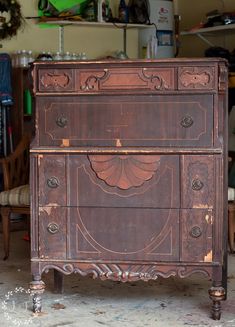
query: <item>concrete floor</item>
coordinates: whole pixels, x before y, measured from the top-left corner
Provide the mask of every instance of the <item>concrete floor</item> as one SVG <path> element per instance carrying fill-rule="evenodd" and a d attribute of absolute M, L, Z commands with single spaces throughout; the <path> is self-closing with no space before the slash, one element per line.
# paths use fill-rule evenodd
<path fill-rule="evenodd" d="M 53 327 L 60 326 L 93 327 L 103 326 L 116 327 L 140 327 L 149 326 L 164 327 L 197 326 L 230 327 L 235 326 L 235 255 L 229 255 L 228 300 L 222 303 L 222 317 L 220 321 L 213 321 L 210 317 L 210 310 L 211 302 L 208 296 L 208 288 L 212 285 L 205 278 L 198 275 L 185 279 L 170 278 L 166 279 L 160 278 L 156 281 L 128 283 L 119 283 L 108 281 L 93 280 L 75 275 L 65 276 L 65 290 L 63 295 L 54 294 L 52 273 L 44 274 L 43 279 L 46 284 L 46 290 L 43 296 L 43 313 L 39 316 L 33 316 L 30 296 L 27 292 L 29 283 L 31 279 L 29 253 L 29 243 L 22 239 L 24 232 L 14 232 L 12 235 L 10 257 L 7 261 L 0 260 L 0 327 L 23 326 Z M 2 243 L 2 235 L 0 235 L 0 258 L 3 258 Z M 5 299 L 8 294 L 9 300 Z"/>

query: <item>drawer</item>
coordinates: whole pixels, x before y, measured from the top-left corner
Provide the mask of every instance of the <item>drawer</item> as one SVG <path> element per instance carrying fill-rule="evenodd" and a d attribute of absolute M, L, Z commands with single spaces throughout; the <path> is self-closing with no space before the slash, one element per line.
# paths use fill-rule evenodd
<path fill-rule="evenodd" d="M 181 236 L 182 242 L 181 257 L 181 261 L 192 262 L 206 262 L 204 263 L 212 262 L 213 258 L 212 247 L 212 238 L 213 216 L 213 210 L 194 209 L 196 210 L 182 210 L 180 219 L 181 225 Z"/>
<path fill-rule="evenodd" d="M 38 220 L 39 228 L 39 257 L 43 259 L 57 259 L 61 260 L 66 258 L 66 247 L 67 215 L 67 209 L 63 207 L 39 207 L 39 216 Z"/>
<path fill-rule="evenodd" d="M 127 96 L 116 97 L 118 96 L 94 96 L 90 97 L 77 97 L 63 98 L 43 97 L 38 99 L 37 106 L 41 108 L 38 118 L 39 134 L 39 142 L 41 146 L 112 146 L 116 147 L 135 146 L 193 146 L 208 147 L 213 145 L 213 95 L 171 96 L 154 96 L 150 97 L 140 96 L 131 97 Z"/>
<path fill-rule="evenodd" d="M 38 77 L 37 75 L 38 80 L 37 83 L 39 92 L 50 93 L 72 92 L 74 92 L 76 88 L 75 81 L 75 77 L 74 70 L 72 69 L 43 69 L 43 68 L 38 71 Z"/>
<path fill-rule="evenodd" d="M 178 210 L 164 210 L 147 209 L 125 208 L 80 208 L 70 207 L 69 212 L 68 234 L 69 240 L 68 255 L 69 259 L 90 260 L 130 260 L 153 261 L 172 261 L 179 260 L 179 214 Z"/>
<path fill-rule="evenodd" d="M 122 91 L 123 92 L 134 93 L 143 91 L 152 92 L 168 90 L 173 90 L 175 87 L 174 72 L 174 68 L 147 68 L 129 67 L 121 68 L 109 67 L 111 68 L 95 69 L 86 69 L 77 70 L 76 75 L 79 82 L 79 88 L 82 92 L 87 93 L 92 93 L 96 92 L 101 93 L 105 93 Z"/>
<path fill-rule="evenodd" d="M 66 161 L 64 155 L 52 155 L 40 156 L 39 175 L 41 177 L 39 181 L 39 204 L 45 206 L 65 206 L 116 207 L 175 208 L 180 207 L 179 176 L 179 157 L 175 155 L 170 156 L 150 155 L 74 155 L 66 155 Z"/>
<path fill-rule="evenodd" d="M 171 156 L 151 155 L 89 155 L 87 156 L 71 156 L 69 162 L 69 178 L 71 191 L 70 192 L 71 196 L 69 205 L 74 206 L 114 207 L 135 207 L 158 208 L 179 208 L 180 203 L 179 192 L 179 157 L 175 155 Z"/>
<path fill-rule="evenodd" d="M 217 77 L 216 68 L 216 67 L 201 66 L 194 67 L 196 66 L 186 66 L 182 67 L 178 67 L 178 86 L 179 90 L 208 90 L 217 89 L 218 85 L 217 86 L 218 82 L 216 78 Z"/>
<path fill-rule="evenodd" d="M 181 159 L 182 170 L 181 179 L 182 201 L 182 208 L 212 208 L 214 204 L 214 157 L 211 155 L 195 155 L 193 156 L 182 156 Z"/>

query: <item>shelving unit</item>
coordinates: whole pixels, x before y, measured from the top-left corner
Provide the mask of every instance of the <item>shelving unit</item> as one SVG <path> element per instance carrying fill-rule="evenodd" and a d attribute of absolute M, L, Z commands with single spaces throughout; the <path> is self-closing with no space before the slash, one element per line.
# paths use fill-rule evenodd
<path fill-rule="evenodd" d="M 38 22 L 40 23 L 44 23 L 52 25 L 57 25 L 59 28 L 59 52 L 64 52 L 64 27 L 67 26 L 91 27 L 112 28 L 118 28 L 123 30 L 123 50 L 125 54 L 126 52 L 126 44 L 127 34 L 126 36 L 127 29 L 135 29 L 152 28 L 153 26 L 154 25 L 138 24 L 126 24 L 120 23 L 98 22 L 80 21 L 58 20 L 42 20 Z"/>
<path fill-rule="evenodd" d="M 179 34 L 182 36 L 189 35 L 195 35 L 202 39 L 205 42 L 211 46 L 214 46 L 214 44 L 208 40 L 206 36 L 214 36 L 216 32 L 217 35 L 220 34 L 224 35 L 225 32 L 230 34 L 235 33 L 235 24 L 230 24 L 228 25 L 223 25 L 211 27 L 203 28 L 187 31 L 183 31 Z"/>
<path fill-rule="evenodd" d="M 183 36 L 192 35 L 196 35 L 209 45 L 214 47 L 214 44 L 207 39 L 207 35 L 208 36 L 224 35 L 226 31 L 226 35 L 231 34 L 235 34 L 235 24 L 230 24 L 228 25 L 223 25 L 205 28 L 201 28 L 196 30 L 187 31 L 183 31 L 179 34 Z M 229 109 L 230 111 L 232 107 L 235 103 L 235 88 L 230 87 L 228 93 Z"/>

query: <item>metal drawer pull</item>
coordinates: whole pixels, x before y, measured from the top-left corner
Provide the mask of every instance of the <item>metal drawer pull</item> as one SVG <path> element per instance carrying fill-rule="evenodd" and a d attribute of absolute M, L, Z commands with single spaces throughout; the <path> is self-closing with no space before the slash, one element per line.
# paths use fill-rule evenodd
<path fill-rule="evenodd" d="M 191 127 L 192 126 L 194 122 L 192 117 L 190 116 L 184 116 L 181 121 L 181 126 L 185 128 Z"/>
<path fill-rule="evenodd" d="M 201 236 L 202 235 L 202 231 L 200 227 L 199 226 L 196 226 L 192 227 L 192 228 L 190 232 L 190 235 L 195 238 L 197 238 Z"/>
<path fill-rule="evenodd" d="M 202 189 L 204 185 L 202 181 L 198 179 L 194 179 L 192 182 L 192 189 L 196 191 L 198 191 Z"/>
<path fill-rule="evenodd" d="M 68 121 L 66 117 L 62 116 L 60 118 L 59 116 L 56 120 L 56 124 L 60 127 L 63 128 L 67 125 Z"/>
<path fill-rule="evenodd" d="M 57 188 L 59 186 L 59 182 L 57 178 L 56 177 L 52 177 L 48 179 L 47 178 L 47 183 L 48 187 L 53 188 Z"/>
<path fill-rule="evenodd" d="M 49 223 L 47 227 L 48 232 L 52 233 L 50 234 L 54 234 L 58 232 L 59 232 L 59 225 L 53 222 L 51 223 Z"/>

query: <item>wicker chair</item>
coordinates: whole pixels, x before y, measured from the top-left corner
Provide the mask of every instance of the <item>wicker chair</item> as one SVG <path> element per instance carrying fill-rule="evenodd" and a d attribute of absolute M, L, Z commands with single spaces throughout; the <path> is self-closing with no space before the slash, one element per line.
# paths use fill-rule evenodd
<path fill-rule="evenodd" d="M 2 170 L 3 176 L 4 188 L 2 192 L 0 192 L 0 212 L 2 219 L 2 225 L 4 248 L 4 260 L 6 260 L 9 256 L 10 231 L 11 231 L 11 213 L 26 215 L 29 219 L 30 211 L 29 188 L 29 157 L 30 135 L 24 135 L 13 153 L 6 157 L 0 159 L 0 163 Z"/>

